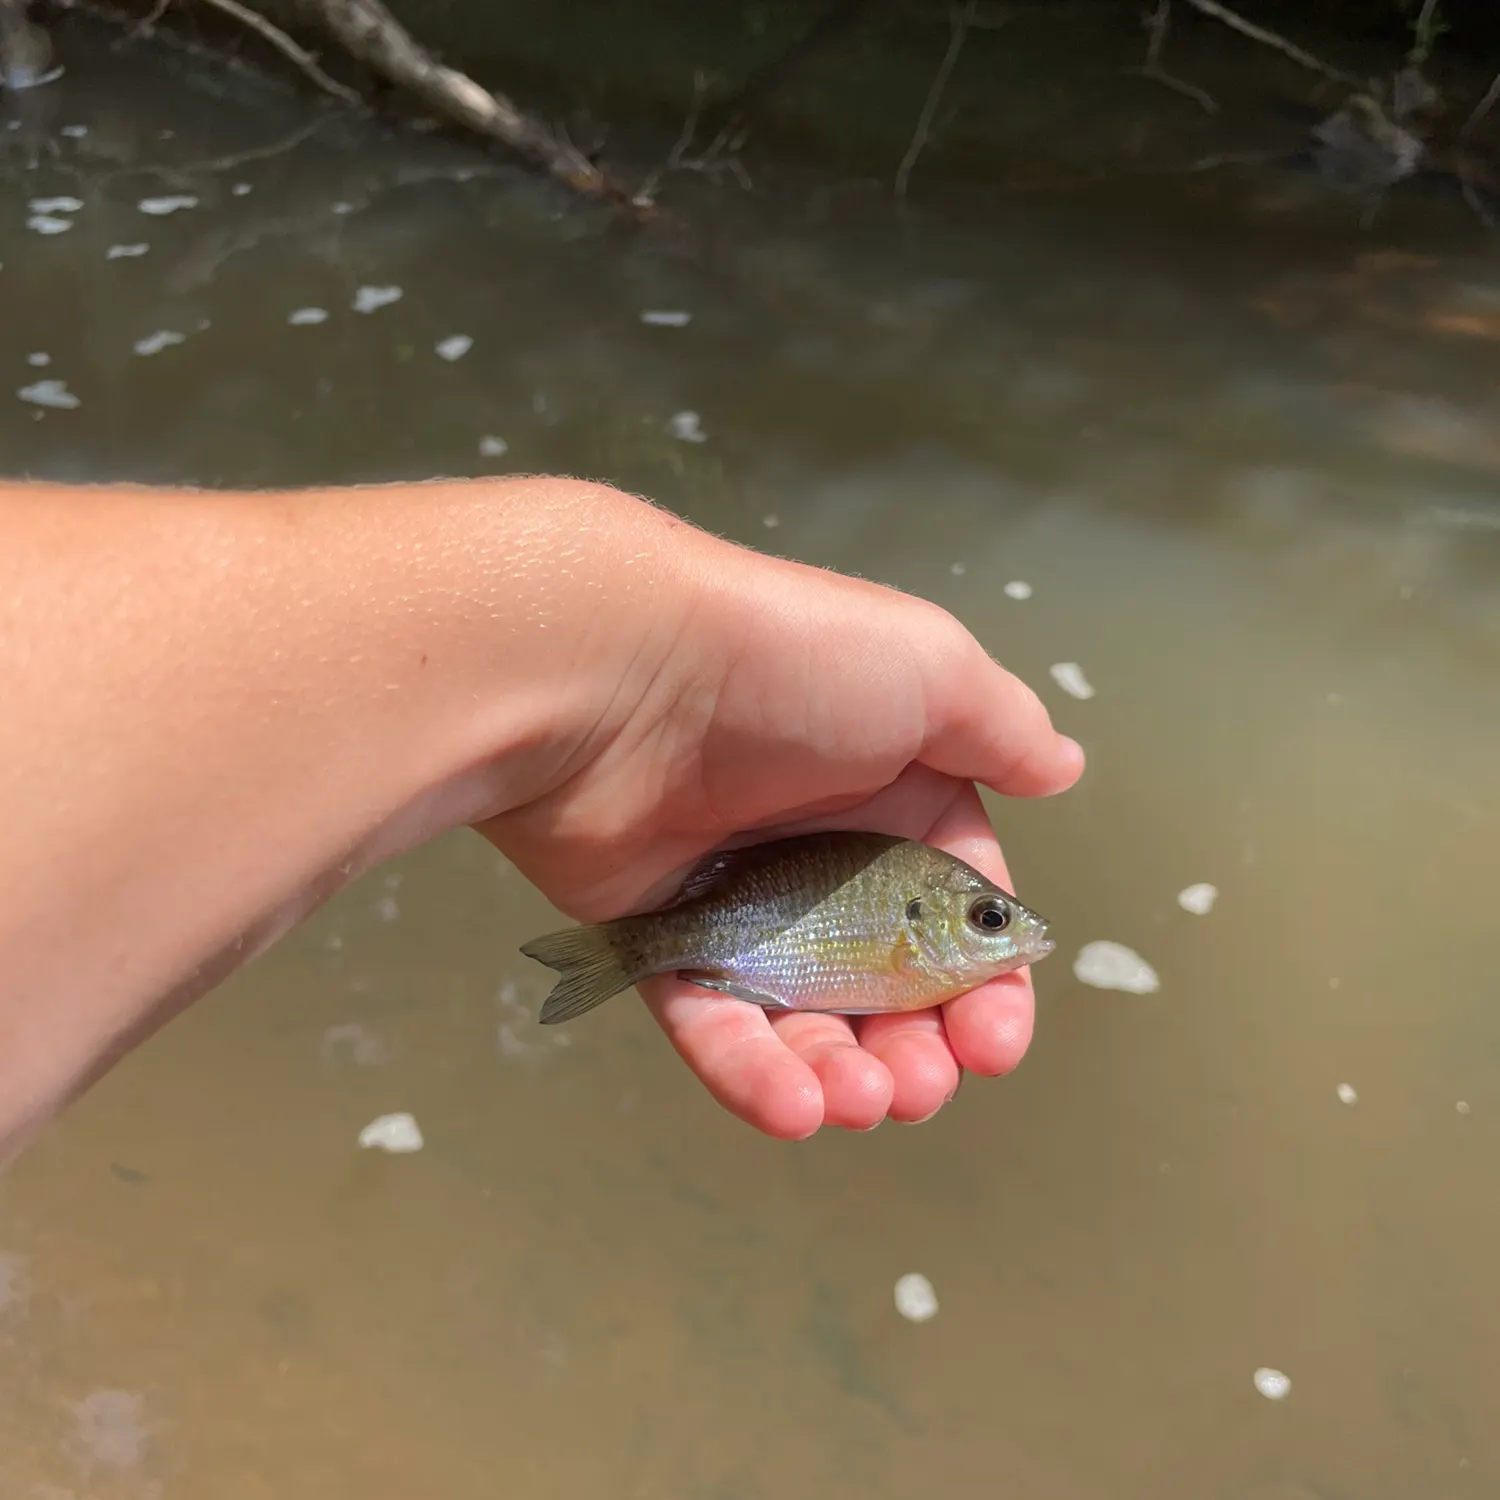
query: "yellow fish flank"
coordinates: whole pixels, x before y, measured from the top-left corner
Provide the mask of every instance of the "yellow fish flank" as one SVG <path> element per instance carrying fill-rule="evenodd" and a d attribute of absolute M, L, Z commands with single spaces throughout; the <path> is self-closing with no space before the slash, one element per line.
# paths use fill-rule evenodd
<path fill-rule="evenodd" d="M 652 975 L 675 973 L 699 986 L 772 1009 L 863 1014 L 917 1010 L 944 1003 L 992 978 L 1038 961 L 1054 950 L 1045 920 L 963 861 L 921 842 L 872 833 L 840 831 L 798 836 L 717 854 L 695 866 L 672 904 L 655 912 L 565 930 L 534 939 L 519 950 L 561 975 L 540 1013 L 543 1025 L 572 1019 Z"/>

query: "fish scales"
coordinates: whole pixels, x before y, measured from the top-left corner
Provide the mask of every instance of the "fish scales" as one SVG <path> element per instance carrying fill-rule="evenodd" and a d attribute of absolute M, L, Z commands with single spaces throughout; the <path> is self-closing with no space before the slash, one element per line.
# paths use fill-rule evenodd
<path fill-rule="evenodd" d="M 676 902 L 666 909 L 539 938 L 521 950 L 558 970 L 562 977 L 543 1009 L 543 1021 L 567 1019 L 651 975 L 676 972 L 702 986 L 771 1008 L 861 1013 L 913 1009 L 938 1004 L 996 975 L 1034 961 L 1052 950 L 1044 920 L 963 861 L 922 843 L 879 834 L 840 831 L 785 839 L 714 855 L 691 871 Z"/>

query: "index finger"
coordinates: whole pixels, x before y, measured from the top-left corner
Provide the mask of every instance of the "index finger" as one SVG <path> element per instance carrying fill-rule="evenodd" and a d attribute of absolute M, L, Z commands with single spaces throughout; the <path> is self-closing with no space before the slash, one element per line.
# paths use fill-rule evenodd
<path fill-rule="evenodd" d="M 993 659 L 975 638 L 965 632 L 961 646 L 940 657 L 928 685 L 928 729 L 921 755 L 922 761 L 944 775 L 985 786 L 1005 796 L 1051 796 L 1072 787 L 1083 773 L 1085 758 L 1080 744 L 1057 731 L 1044 704 L 1032 688 Z"/>

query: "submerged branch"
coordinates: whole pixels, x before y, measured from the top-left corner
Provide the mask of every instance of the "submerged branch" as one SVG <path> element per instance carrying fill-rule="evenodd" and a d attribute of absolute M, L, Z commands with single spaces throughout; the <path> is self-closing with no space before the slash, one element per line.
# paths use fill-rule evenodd
<path fill-rule="evenodd" d="M 956 5 L 950 8 L 950 38 L 948 47 L 931 84 L 910 143 L 897 171 L 895 182 L 895 195 L 899 201 L 905 199 L 911 173 L 927 141 L 935 114 L 964 44 L 969 27 L 975 15 L 975 0 L 967 0 L 962 7 Z"/>

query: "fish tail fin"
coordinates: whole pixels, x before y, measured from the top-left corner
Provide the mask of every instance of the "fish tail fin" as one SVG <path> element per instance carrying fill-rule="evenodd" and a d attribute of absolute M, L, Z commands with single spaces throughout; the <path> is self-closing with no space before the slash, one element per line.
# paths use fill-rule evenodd
<path fill-rule="evenodd" d="M 575 927 L 542 936 L 522 945 L 520 952 L 559 972 L 560 977 L 544 1003 L 539 1016 L 540 1024 L 555 1024 L 581 1016 L 613 996 L 626 990 L 645 975 L 634 972 L 623 963 L 611 939 L 610 923 Z"/>

